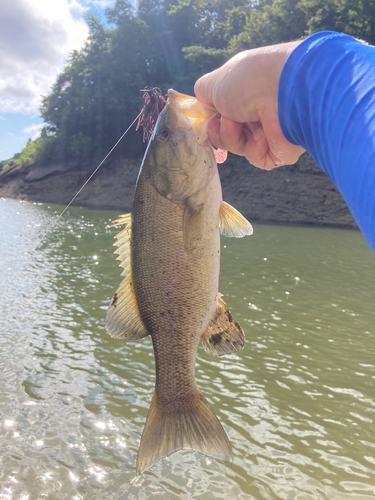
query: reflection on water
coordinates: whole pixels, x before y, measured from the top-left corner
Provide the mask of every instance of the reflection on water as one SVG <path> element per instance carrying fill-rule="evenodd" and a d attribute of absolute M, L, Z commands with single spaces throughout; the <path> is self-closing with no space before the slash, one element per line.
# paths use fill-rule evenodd
<path fill-rule="evenodd" d="M 134 482 L 136 453 L 153 390 L 154 360 L 150 339 L 129 343 L 112 340 L 104 331 L 104 317 L 109 300 L 120 281 L 120 271 L 111 251 L 115 230 L 108 226 L 117 213 L 73 208 L 36 252 L 28 254 L 55 216 L 58 207 L 0 199 L 0 468 L 0 499 L 8 499 L 178 499 L 369 499 L 375 496 L 375 349 L 374 324 L 375 259 L 360 233 L 352 231 L 257 225 L 251 238 L 239 240 L 223 239 L 222 268 L 220 289 L 237 320 L 242 324 L 248 341 L 244 350 L 224 358 L 211 358 L 200 348 L 197 361 L 197 382 L 223 424 L 233 445 L 234 464 L 224 464 L 192 452 L 179 452 L 163 460 Z"/>

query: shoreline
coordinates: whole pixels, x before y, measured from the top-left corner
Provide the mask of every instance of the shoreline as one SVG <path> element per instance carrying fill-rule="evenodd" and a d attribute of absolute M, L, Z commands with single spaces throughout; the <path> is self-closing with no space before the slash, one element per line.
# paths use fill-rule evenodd
<path fill-rule="evenodd" d="M 224 200 L 232 205 L 251 221 L 261 223 L 303 225 L 352 229 L 359 229 L 343 198 L 335 186 L 317 166 L 309 155 L 304 154 L 295 165 L 280 167 L 271 171 L 266 171 L 255 168 L 243 158 L 231 155 L 225 163 L 219 166 Z M 0 197 L 56 204 L 66 206 L 94 171 L 99 162 L 92 161 L 84 165 L 74 163 L 49 165 L 42 167 L 37 165 L 13 167 L 0 174 Z M 71 205 L 94 209 L 117 210 L 122 213 L 130 212 L 141 160 L 114 159 L 107 160 Z"/>

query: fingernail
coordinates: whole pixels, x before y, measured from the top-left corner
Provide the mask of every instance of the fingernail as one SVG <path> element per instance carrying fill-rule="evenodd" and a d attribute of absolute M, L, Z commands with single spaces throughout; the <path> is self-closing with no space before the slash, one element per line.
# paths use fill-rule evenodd
<path fill-rule="evenodd" d="M 252 137 L 255 142 L 259 142 L 264 137 L 264 133 L 262 128 L 259 128 L 255 130 L 255 131 L 252 135 Z"/>

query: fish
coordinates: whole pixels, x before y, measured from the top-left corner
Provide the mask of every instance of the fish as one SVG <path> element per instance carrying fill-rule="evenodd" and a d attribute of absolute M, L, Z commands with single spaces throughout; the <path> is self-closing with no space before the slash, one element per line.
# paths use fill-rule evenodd
<path fill-rule="evenodd" d="M 193 97 L 181 94 L 171 89 L 168 93 L 168 101 L 158 118 L 138 175 L 131 214 L 122 215 L 115 221 L 116 226 L 125 226 L 116 237 L 117 252 L 124 279 L 111 300 L 106 317 L 106 329 L 114 339 L 135 341 L 151 335 L 154 350 L 156 377 L 155 388 L 139 447 L 135 474 L 140 475 L 161 459 L 179 450 L 193 450 L 228 463 L 234 459 L 231 444 L 222 426 L 198 387 L 195 378 L 195 365 L 198 346 L 201 340 L 206 352 L 214 356 L 230 354 L 245 346 L 244 332 L 227 307 L 218 290 L 220 263 L 220 233 L 232 237 L 241 237 L 252 234 L 252 226 L 236 209 L 223 201 L 221 185 L 214 150 L 208 140 L 207 125 L 209 120 L 218 114 L 216 110 L 202 104 Z"/>

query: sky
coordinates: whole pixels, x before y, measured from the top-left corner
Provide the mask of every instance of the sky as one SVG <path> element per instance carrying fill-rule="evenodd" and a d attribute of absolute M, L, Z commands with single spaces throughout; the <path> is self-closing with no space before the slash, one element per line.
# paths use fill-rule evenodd
<path fill-rule="evenodd" d="M 62 71 L 71 52 L 82 47 L 88 35 L 88 29 L 83 16 L 90 11 L 95 11 L 105 21 L 105 8 L 114 6 L 116 0 L 0 0 L 0 161 L 11 158 L 14 154 L 20 152 L 29 139 L 37 138 L 43 123 L 39 109 L 42 95 L 48 95 L 57 75 Z"/>

